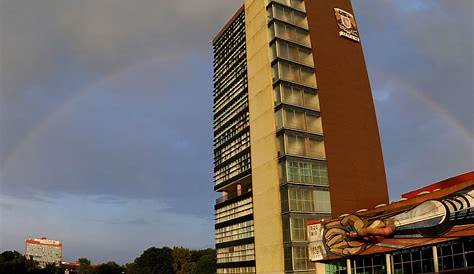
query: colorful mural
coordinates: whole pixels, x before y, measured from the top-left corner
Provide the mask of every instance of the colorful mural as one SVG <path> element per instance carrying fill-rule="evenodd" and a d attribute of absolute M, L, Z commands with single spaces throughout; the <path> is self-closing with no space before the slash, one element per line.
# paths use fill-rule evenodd
<path fill-rule="evenodd" d="M 400 241 L 388 243 L 385 239 L 413 239 L 442 237 L 455 226 L 474 224 L 474 186 L 470 186 L 449 196 L 424 201 L 407 207 L 402 207 L 397 210 L 379 210 L 374 214 L 354 214 L 342 216 L 334 220 L 315 223 L 308 226 L 308 238 L 310 242 L 310 256 L 313 261 L 319 261 L 332 256 L 346 257 L 360 254 L 374 247 L 385 247 L 397 249 L 406 247 Z"/>

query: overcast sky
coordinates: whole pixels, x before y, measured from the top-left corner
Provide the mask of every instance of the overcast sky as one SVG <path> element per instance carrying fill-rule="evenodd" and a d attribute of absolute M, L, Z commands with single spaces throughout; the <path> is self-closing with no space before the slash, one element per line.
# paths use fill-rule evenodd
<path fill-rule="evenodd" d="M 123 263 L 131 260 L 149 246 L 176 245 L 200 248 L 213 246 L 212 135 L 212 65 L 210 39 L 241 4 L 239 0 L 0 0 L 0 250 L 15 249 L 23 252 L 25 238 L 43 236 L 63 240 L 65 260 L 73 260 L 85 255 L 95 262 L 113 260 Z M 473 56 L 473 0 L 352 0 L 361 34 L 376 105 L 391 199 L 396 199 L 403 192 L 474 169 Z"/>

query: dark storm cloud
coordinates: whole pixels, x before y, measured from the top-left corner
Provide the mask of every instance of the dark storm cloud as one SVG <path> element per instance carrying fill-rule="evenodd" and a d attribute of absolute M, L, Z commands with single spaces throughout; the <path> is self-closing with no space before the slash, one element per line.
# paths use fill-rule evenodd
<path fill-rule="evenodd" d="M 471 105 L 474 101 L 473 72 L 473 46 L 474 24 L 472 14 L 474 2 L 467 0 L 443 1 L 385 1 L 353 1 L 355 8 L 362 37 L 377 109 L 391 194 L 394 199 L 401 193 L 454 175 L 474 169 L 474 116 Z"/>
<path fill-rule="evenodd" d="M 197 206 L 188 207 L 190 211 L 201 212 L 207 209 L 205 201 L 212 200 L 211 185 L 211 97 L 209 41 L 218 28 L 237 7 L 238 3 L 205 0 L 191 1 L 125 1 L 59 1 L 55 0 L 35 1 L 0 1 L 0 64 L 1 68 L 0 119 L 0 162 L 2 169 L 2 191 L 16 195 L 26 195 L 38 192 L 66 192 L 82 194 L 104 194 L 137 197 L 156 197 L 177 204 L 176 211 L 184 210 L 185 205 L 175 200 L 187 200 Z M 187 190 L 177 191 L 181 186 Z"/>

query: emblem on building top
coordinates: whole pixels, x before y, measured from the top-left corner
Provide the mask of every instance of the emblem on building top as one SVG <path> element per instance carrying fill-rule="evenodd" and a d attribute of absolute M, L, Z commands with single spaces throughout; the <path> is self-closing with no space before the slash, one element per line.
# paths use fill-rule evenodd
<path fill-rule="evenodd" d="M 341 9 L 337 8 L 335 8 L 335 14 L 339 29 L 340 29 L 339 35 L 355 41 L 360 43 L 360 39 L 356 23 L 353 15 Z"/>

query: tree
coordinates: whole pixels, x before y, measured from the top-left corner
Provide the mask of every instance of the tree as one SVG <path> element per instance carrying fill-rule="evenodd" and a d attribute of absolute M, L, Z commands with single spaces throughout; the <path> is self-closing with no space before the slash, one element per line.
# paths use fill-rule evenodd
<path fill-rule="evenodd" d="M 136 270 L 136 274 L 174 274 L 173 269 L 173 262 L 172 251 L 169 247 L 165 247 L 161 248 L 152 247 L 144 251 L 144 253 L 139 257 L 135 259 Z"/>
<path fill-rule="evenodd" d="M 79 274 L 94 274 L 95 272 L 93 267 L 91 265 L 91 261 L 86 258 L 79 258 L 78 261 L 80 265 L 79 266 L 77 270 Z"/>
<path fill-rule="evenodd" d="M 93 273 L 100 274 L 121 274 L 123 273 L 125 269 L 114 262 L 109 262 L 107 263 L 98 265 L 95 269 L 95 272 Z"/>
<path fill-rule="evenodd" d="M 174 247 L 172 257 L 173 255 L 173 269 L 175 274 L 186 274 L 190 273 L 191 269 L 191 253 L 189 249 L 181 247 Z"/>
<path fill-rule="evenodd" d="M 216 273 L 216 259 L 215 252 L 211 252 L 211 254 L 208 253 L 203 255 L 194 263 L 190 273 L 193 274 L 212 274 Z"/>

